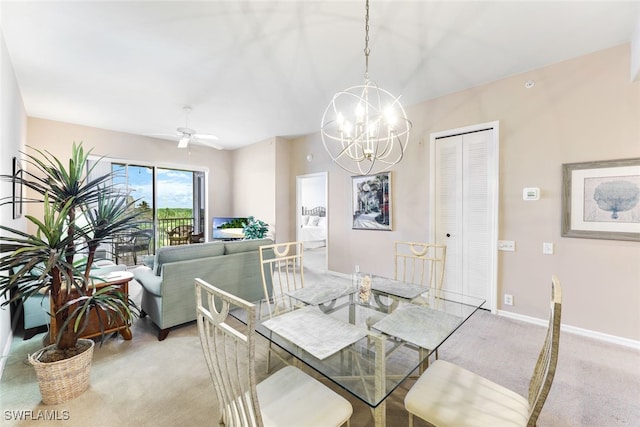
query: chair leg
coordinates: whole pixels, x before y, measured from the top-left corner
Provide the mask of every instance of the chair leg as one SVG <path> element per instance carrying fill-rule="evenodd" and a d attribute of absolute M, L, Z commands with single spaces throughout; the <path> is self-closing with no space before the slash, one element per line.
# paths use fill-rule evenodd
<path fill-rule="evenodd" d="M 413 415 L 412 413 L 408 413 L 408 427 L 413 427 Z"/>
<path fill-rule="evenodd" d="M 170 331 L 170 328 L 166 328 L 168 329 L 163 329 L 159 331 L 158 337 L 158 341 L 163 341 L 168 335 Z"/>
<path fill-rule="evenodd" d="M 267 359 L 266 370 L 266 374 L 269 374 L 270 372 L 271 355 L 272 349 L 272 344 L 270 340 L 269 345 L 267 352 Z"/>

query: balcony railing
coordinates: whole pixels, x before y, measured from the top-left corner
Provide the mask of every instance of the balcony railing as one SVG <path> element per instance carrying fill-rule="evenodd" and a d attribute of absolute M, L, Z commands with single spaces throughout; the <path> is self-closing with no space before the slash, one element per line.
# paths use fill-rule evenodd
<path fill-rule="evenodd" d="M 188 244 L 200 241 L 201 235 L 195 237 L 193 233 L 194 217 L 187 218 L 177 218 L 159 219 L 157 229 L 155 233 L 152 232 L 153 227 L 151 222 L 140 226 L 140 231 L 134 230 L 131 233 L 120 236 L 113 246 L 115 260 L 119 263 L 124 263 L 128 265 L 140 264 L 141 259 L 138 255 L 153 255 L 157 249 L 164 246 L 168 246 Z M 201 224 L 201 230 L 204 230 L 204 224 Z"/>
<path fill-rule="evenodd" d="M 165 246 L 187 244 L 191 243 L 191 237 L 193 233 L 194 218 L 178 218 L 158 219 L 157 240 L 156 249 Z"/>

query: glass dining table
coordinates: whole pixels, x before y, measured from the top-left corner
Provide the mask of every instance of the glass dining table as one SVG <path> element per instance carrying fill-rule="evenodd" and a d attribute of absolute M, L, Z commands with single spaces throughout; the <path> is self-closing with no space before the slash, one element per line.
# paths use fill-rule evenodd
<path fill-rule="evenodd" d="M 369 276 L 366 291 L 354 281 L 326 274 L 301 289 L 290 292 L 275 301 L 262 301 L 256 304 L 259 313 L 256 331 L 272 343 L 371 407 L 376 427 L 386 426 L 386 398 L 408 377 L 417 369 L 419 373 L 428 366 L 429 360 L 443 343 L 475 312 L 484 304 L 485 300 L 442 290 L 437 290 L 376 276 Z"/>

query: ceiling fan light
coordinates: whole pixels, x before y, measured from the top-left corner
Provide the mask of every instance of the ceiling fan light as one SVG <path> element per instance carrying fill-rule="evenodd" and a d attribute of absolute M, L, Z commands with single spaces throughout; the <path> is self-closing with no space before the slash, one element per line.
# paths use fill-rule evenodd
<path fill-rule="evenodd" d="M 188 146 L 190 139 L 188 136 L 185 136 L 181 138 L 178 143 L 178 148 L 185 148 Z"/>

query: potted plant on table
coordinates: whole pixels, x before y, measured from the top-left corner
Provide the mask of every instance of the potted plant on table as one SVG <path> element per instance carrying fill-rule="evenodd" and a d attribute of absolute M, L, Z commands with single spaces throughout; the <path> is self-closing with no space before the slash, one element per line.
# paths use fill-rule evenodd
<path fill-rule="evenodd" d="M 23 199 L 28 203 L 43 203 L 43 218 L 25 215 L 26 219 L 35 227 L 34 235 L 0 224 L 0 239 L 3 255 L 0 261 L 0 296 L 6 297 L 3 306 L 37 295 L 48 293 L 51 299 L 52 316 L 58 326 L 57 336 L 49 338 L 53 344 L 30 356 L 30 361 L 35 365 L 44 404 L 60 403 L 82 393 L 88 387 L 89 369 L 94 345 L 93 341 L 79 338 L 89 322 L 89 314 L 94 312 L 104 339 L 105 326 L 117 321 L 130 323 L 138 308 L 118 287 L 107 286 L 97 290 L 91 286 L 94 278 L 91 271 L 97 249 L 101 243 L 109 243 L 118 235 L 137 226 L 139 213 L 134 209 L 135 201 L 121 193 L 113 183 L 113 172 L 90 179 L 93 171 L 88 162 L 89 151 L 85 152 L 81 144 L 73 143 L 71 156 L 66 164 L 48 152 L 35 149 L 33 155 L 24 153 L 29 168 L 20 176 L 5 175 L 0 178 L 28 188 L 34 196 Z M 73 379 L 80 380 L 80 384 L 72 384 Z"/>
<path fill-rule="evenodd" d="M 267 235 L 268 231 L 268 224 L 252 216 L 249 216 L 246 223 L 243 229 L 244 238 L 248 240 L 255 239 L 262 239 Z"/>

